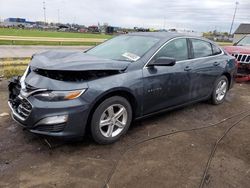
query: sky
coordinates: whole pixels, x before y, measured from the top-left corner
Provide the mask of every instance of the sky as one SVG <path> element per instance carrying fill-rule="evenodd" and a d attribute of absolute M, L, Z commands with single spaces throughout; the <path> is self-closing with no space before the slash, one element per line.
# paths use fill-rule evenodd
<path fill-rule="evenodd" d="M 107 23 L 112 26 L 127 27 L 140 27 L 160 29 L 165 28 L 165 29 L 176 28 L 180 30 L 187 29 L 201 32 L 202 31 L 216 30 L 229 32 L 235 8 L 235 0 L 0 0 L 0 19 L 2 20 L 9 17 L 18 17 L 25 18 L 30 21 L 44 21 L 43 1 L 45 1 L 47 22 L 58 22 L 58 20 L 62 23 L 74 23 L 81 24 L 86 26 Z M 234 31 L 240 23 L 250 23 L 250 0 L 238 0 L 239 4 L 236 14 L 233 30 Z"/>

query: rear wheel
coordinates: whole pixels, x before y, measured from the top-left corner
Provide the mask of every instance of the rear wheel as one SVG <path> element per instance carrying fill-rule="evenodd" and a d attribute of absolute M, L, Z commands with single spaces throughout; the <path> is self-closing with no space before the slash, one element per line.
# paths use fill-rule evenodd
<path fill-rule="evenodd" d="M 212 95 L 211 101 L 212 99 L 212 104 L 218 105 L 219 104 L 223 103 L 225 99 L 228 89 L 228 80 L 226 76 L 222 76 L 216 81 Z"/>
<path fill-rule="evenodd" d="M 119 96 L 115 96 L 107 99 L 102 102 L 96 109 L 92 117 L 91 126 L 91 133 L 93 138 L 97 143 L 102 144 L 109 144 L 114 142 L 118 140 L 122 135 L 126 133 L 131 123 L 132 117 L 132 109 L 130 103 L 124 98 Z"/>

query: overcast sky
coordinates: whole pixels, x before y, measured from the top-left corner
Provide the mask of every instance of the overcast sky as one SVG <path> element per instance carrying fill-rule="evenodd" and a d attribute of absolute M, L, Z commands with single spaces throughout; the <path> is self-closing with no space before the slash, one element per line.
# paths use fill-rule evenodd
<path fill-rule="evenodd" d="M 138 26 L 136 27 L 162 28 L 165 26 L 166 29 L 172 28 L 183 29 L 190 29 L 198 31 L 204 31 L 216 29 L 220 31 L 229 31 L 235 7 L 235 0 L 45 0 L 46 4 L 46 9 L 47 21 L 52 22 L 58 22 L 58 11 L 60 22 L 66 23 L 76 23 L 86 25 L 97 25 L 98 22 L 103 23 L 107 23 L 112 26 L 131 27 Z M 10 17 L 23 17 L 30 21 L 44 20 L 43 11 L 43 0 L 0 0 L 0 16 L 1 20 Z M 238 10 L 236 16 L 234 29 L 241 23 L 250 23 L 250 0 L 239 0 Z"/>

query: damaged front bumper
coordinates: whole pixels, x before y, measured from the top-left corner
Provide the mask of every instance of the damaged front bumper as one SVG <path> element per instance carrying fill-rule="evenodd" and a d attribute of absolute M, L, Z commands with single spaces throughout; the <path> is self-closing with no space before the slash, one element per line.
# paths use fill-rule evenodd
<path fill-rule="evenodd" d="M 84 135 L 84 132 L 87 121 L 89 110 L 89 105 L 83 100 L 81 98 L 69 101 L 65 101 L 49 102 L 41 101 L 37 99 L 32 95 L 24 96 L 22 95 L 21 88 L 19 80 L 21 78 L 15 78 L 10 81 L 9 88 L 10 95 L 8 103 L 11 110 L 13 119 L 19 123 L 23 127 L 31 132 L 38 134 L 49 136 L 64 137 L 80 137 Z"/>

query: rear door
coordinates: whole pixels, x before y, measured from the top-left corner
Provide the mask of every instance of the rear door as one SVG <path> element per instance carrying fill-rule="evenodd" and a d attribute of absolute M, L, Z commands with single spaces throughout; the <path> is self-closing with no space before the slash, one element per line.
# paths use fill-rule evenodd
<path fill-rule="evenodd" d="M 222 74 L 223 70 L 223 68 L 219 66 L 224 62 L 218 56 L 223 52 L 216 46 L 207 41 L 201 39 L 191 38 L 189 40 L 191 44 L 192 53 L 192 57 L 190 75 L 190 83 L 191 81 L 190 88 L 190 100 L 194 100 L 202 98 L 207 96 L 211 94 L 213 87 L 215 81 L 218 76 Z"/>
<path fill-rule="evenodd" d="M 185 61 L 189 58 L 189 52 L 188 43 L 186 38 L 179 38 L 173 40 L 169 42 L 163 47 L 159 50 L 151 60 L 152 61 L 160 57 L 171 57 L 177 60 L 176 64 L 173 66 L 161 66 L 147 67 L 147 66 L 143 68 L 143 82 L 144 88 L 143 105 L 143 111 L 144 115 L 156 111 L 169 107 L 174 106 L 185 103 L 189 100 L 190 80 L 188 71 L 184 68 L 188 67 L 188 63 L 190 63 Z"/>

